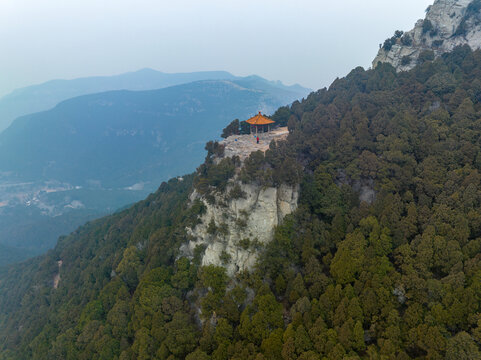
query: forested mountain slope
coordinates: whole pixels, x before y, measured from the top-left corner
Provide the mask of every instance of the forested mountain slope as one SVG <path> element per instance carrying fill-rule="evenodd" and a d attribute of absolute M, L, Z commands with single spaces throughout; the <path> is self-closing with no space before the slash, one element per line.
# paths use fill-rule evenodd
<path fill-rule="evenodd" d="M 276 144 L 265 154 L 253 153 L 240 170 L 241 181 L 267 186 L 300 183 L 299 208 L 276 228 L 273 240 L 264 247 L 257 247 L 260 257 L 254 272 L 239 273 L 234 280 L 227 277 L 222 266 L 199 267 L 200 247 L 191 259 L 179 257 L 177 248 L 189 239 L 186 231 L 206 209 L 187 200 L 193 186 L 207 195 L 223 190 L 239 164 L 235 159 L 212 162 L 213 153 L 223 150 L 210 144 L 208 158 L 195 175 L 162 184 L 157 192 L 144 201 L 119 214 L 92 222 L 65 238 L 49 254 L 6 270 L 0 276 L 0 359 L 255 359 L 480 359 L 481 324 L 481 52 L 462 47 L 404 73 L 397 73 L 391 65 L 380 65 L 374 70 L 355 69 L 346 77 L 275 114 L 276 121 L 287 123 L 291 132 L 286 142 Z M 57 290 L 52 284 L 60 268 L 60 281 Z M 364 197 L 367 191 L 375 196 Z M 212 232 L 220 231 L 214 224 Z"/>

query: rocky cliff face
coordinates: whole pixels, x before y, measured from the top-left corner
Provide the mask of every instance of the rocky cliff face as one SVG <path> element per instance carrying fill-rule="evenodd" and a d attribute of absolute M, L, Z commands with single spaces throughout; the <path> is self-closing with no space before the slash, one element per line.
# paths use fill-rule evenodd
<path fill-rule="evenodd" d="M 452 51 L 457 46 L 468 44 L 474 50 L 481 48 L 481 0 L 436 0 L 433 5 L 428 8 L 426 18 L 417 22 L 413 30 L 405 33 L 397 32 L 394 37 L 386 41 L 373 62 L 373 67 L 382 62 L 391 64 L 399 71 L 408 71 L 424 60 Z"/>
<path fill-rule="evenodd" d="M 242 184 L 237 182 L 230 185 L 224 193 L 214 195 L 215 204 L 205 198 L 194 191 L 190 199 L 193 203 L 198 200 L 203 203 L 205 210 L 196 227 L 186 229 L 191 236 L 191 242 L 182 246 L 181 251 L 184 255 L 193 257 L 196 249 L 205 249 L 202 256 L 202 265 L 221 265 L 227 269 L 227 273 L 231 276 L 240 271 L 249 270 L 253 267 L 257 259 L 258 251 L 267 243 L 272 240 L 275 226 L 279 224 L 285 216 L 293 212 L 297 207 L 299 192 L 298 187 L 291 187 L 283 185 L 278 188 L 264 188 L 256 185 Z M 236 198 L 229 198 L 233 187 L 241 191 L 235 191 L 241 196 Z"/>

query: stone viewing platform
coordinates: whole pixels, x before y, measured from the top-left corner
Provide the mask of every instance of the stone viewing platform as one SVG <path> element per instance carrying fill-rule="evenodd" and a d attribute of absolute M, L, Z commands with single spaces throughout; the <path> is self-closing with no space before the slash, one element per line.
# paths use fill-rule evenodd
<path fill-rule="evenodd" d="M 285 140 L 289 132 L 287 127 L 281 127 L 268 132 L 258 134 L 259 138 L 259 144 L 256 143 L 256 134 L 244 135 L 233 135 L 221 141 L 220 144 L 224 144 L 225 148 L 224 157 L 228 157 L 239 156 L 242 161 L 250 155 L 251 153 L 259 150 L 264 152 L 269 149 L 269 144 L 273 141 Z"/>

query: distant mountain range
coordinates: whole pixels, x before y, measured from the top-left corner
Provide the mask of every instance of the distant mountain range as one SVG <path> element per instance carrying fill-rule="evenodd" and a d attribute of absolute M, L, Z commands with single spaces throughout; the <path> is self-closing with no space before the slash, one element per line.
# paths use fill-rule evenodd
<path fill-rule="evenodd" d="M 143 69 L 138 71 L 112 76 L 87 77 L 70 80 L 53 80 L 40 84 L 18 89 L 0 99 L 0 132 L 8 127 L 14 119 L 21 116 L 51 109 L 59 103 L 68 99 L 84 95 L 116 90 L 130 90 L 137 91 L 158 89 L 201 80 L 236 79 L 234 75 L 224 71 L 181 73 L 168 74 L 151 69 Z"/>
<path fill-rule="evenodd" d="M 223 127 L 235 118 L 245 119 L 261 110 L 268 113 L 305 95 L 307 91 L 294 91 L 277 83 L 270 82 L 258 77 L 249 77 L 236 80 L 206 80 L 152 91 L 116 91 L 83 96 L 64 101 L 51 110 L 21 117 L 0 135 L 0 171 L 14 174 L 12 178 L 24 181 L 54 180 L 85 186 L 94 184 L 98 187 L 126 187 L 141 183 L 151 183 L 153 190 L 161 181 L 170 177 L 192 171 L 203 158 L 203 149 L 206 141 L 218 137 Z"/>
<path fill-rule="evenodd" d="M 163 74 L 148 69 L 135 73 L 111 78 L 100 78 L 101 84 L 95 85 L 95 78 L 53 82 L 15 92 L 24 103 L 37 106 L 40 98 L 51 104 L 65 94 L 64 89 L 70 89 L 69 93 L 98 89 L 107 86 L 139 88 L 185 81 L 211 76 L 216 79 L 202 80 L 155 90 L 138 91 L 118 90 L 85 95 L 65 100 L 48 110 L 20 117 L 0 134 L 0 186 L 0 213 L 0 243 L 9 247 L 9 253 L 13 253 L 20 248 L 28 254 L 42 252 L 54 245 L 59 235 L 68 233 L 87 220 L 112 212 L 125 205 L 139 200 L 158 187 L 163 180 L 193 171 L 205 156 L 204 146 L 207 141 L 218 137 L 223 127 L 235 118 L 246 119 L 260 110 L 269 114 L 279 107 L 306 96 L 310 90 L 297 86 L 285 86 L 279 82 L 271 82 L 257 76 L 239 78 L 225 72 L 182 74 Z M 6 259 L 18 259 L 17 254 Z M 126 78 L 136 80 L 129 83 Z"/>
<path fill-rule="evenodd" d="M 21 116 L 51 109 L 62 101 L 78 96 L 116 90 L 130 90 L 137 91 L 158 89 L 203 80 L 237 80 L 242 79 L 224 71 L 214 71 L 183 73 L 165 73 L 151 69 L 143 69 L 138 71 L 114 76 L 107 76 L 89 77 L 70 80 L 54 80 L 16 90 L 0 99 L 0 132 L 8 127 L 14 119 Z M 285 88 L 289 91 L 303 93 L 305 89 L 297 85 L 286 87 L 278 83 L 278 88 Z"/>

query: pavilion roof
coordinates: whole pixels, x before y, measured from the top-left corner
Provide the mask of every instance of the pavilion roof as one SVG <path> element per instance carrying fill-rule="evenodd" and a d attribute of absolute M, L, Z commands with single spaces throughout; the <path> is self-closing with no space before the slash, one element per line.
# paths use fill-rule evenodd
<path fill-rule="evenodd" d="M 260 111 L 259 114 L 247 120 L 246 122 L 252 125 L 266 125 L 275 123 L 276 122 L 262 115 Z"/>

